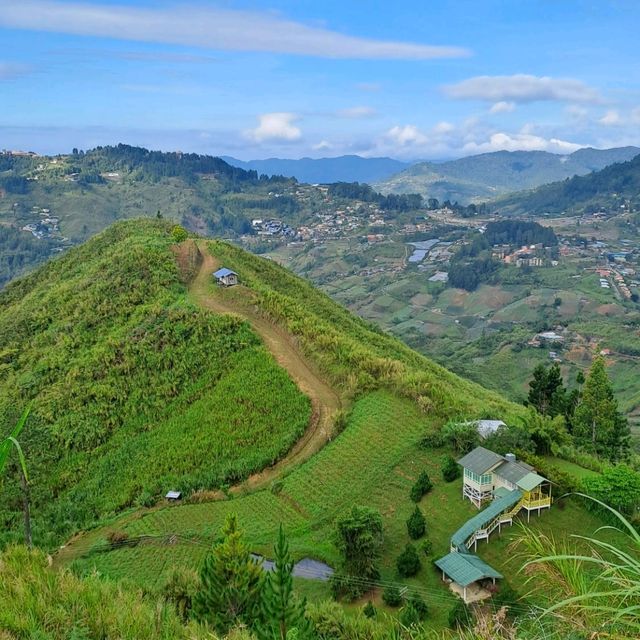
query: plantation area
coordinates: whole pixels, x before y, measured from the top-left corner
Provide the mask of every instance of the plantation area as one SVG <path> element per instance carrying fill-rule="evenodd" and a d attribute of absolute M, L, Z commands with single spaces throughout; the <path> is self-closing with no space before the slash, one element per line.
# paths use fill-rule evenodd
<path fill-rule="evenodd" d="M 83 575 L 95 569 L 104 575 L 159 589 L 174 566 L 197 567 L 215 540 L 227 514 L 236 512 L 253 551 L 269 557 L 279 524 L 283 523 L 295 558 L 313 557 L 336 567 L 340 559 L 333 543 L 334 521 L 356 503 L 379 509 L 383 519 L 384 542 L 378 583 L 401 582 L 425 598 L 430 610 L 429 625 L 435 628 L 446 626 L 447 615 L 455 601 L 430 561 L 448 552 L 450 535 L 477 511 L 470 502 L 462 500 L 460 480 L 445 484 L 440 474 L 442 450 L 424 450 L 417 443 L 434 420 L 420 412 L 412 402 L 379 391 L 365 395 L 355 402 L 344 431 L 318 454 L 268 489 L 222 501 L 171 507 L 146 512 L 135 518 L 128 516 L 104 529 L 91 532 L 65 549 L 61 557 Z M 426 537 L 434 544 L 431 557 L 422 554 L 423 569 L 413 578 L 403 579 L 398 575 L 395 560 L 409 540 L 405 523 L 415 506 L 409 499 L 409 492 L 419 473 L 426 469 L 435 486 L 419 503 L 427 522 Z M 539 519 L 532 516 L 531 527 L 552 533 L 562 539 L 572 533 L 592 532 L 603 523 L 577 504 L 571 503 L 562 509 L 553 508 Z M 480 547 L 479 554 L 508 577 L 513 586 L 525 592 L 526 575 L 517 572 L 520 566 L 507 549 L 521 528 L 514 526 Z M 320 583 L 298 579 L 297 587 L 313 600 L 328 597 L 328 588 Z M 130 542 L 114 548 L 105 541 L 111 531 L 126 533 Z M 381 589 L 376 589 L 375 604 L 384 607 L 380 600 Z"/>
<path fill-rule="evenodd" d="M 138 221 L 116 225 L 81 247 L 9 286 L 0 297 L 0 414 L 5 425 L 12 425 L 30 400 L 34 405 L 21 439 L 30 474 L 35 543 L 45 546 L 54 545 L 77 530 L 131 506 L 152 503 L 172 488 L 187 492 L 236 482 L 280 458 L 304 432 L 311 415 L 310 404 L 248 326 L 236 317 L 214 315 L 189 303 L 173 253 L 171 227 L 161 222 Z M 16 470 L 11 466 L 0 492 L 3 497 L 0 513 L 4 541 L 16 537 L 21 520 L 21 501 Z"/>

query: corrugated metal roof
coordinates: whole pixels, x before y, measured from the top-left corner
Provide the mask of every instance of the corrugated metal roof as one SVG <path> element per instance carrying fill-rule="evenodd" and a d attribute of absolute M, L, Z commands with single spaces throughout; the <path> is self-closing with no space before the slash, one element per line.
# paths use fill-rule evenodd
<path fill-rule="evenodd" d="M 455 582 L 464 587 L 477 581 L 486 578 L 502 578 L 502 575 L 475 555 L 471 554 L 455 552 L 453 552 L 434 562 L 438 567 Z"/>
<path fill-rule="evenodd" d="M 522 492 L 518 490 L 513 490 L 507 494 L 493 501 L 483 510 L 469 520 L 452 535 L 451 540 L 451 545 L 461 551 L 466 551 L 465 542 L 476 530 L 481 529 L 498 515 L 519 501 L 522 496 Z"/>
<path fill-rule="evenodd" d="M 546 481 L 545 478 L 535 473 L 530 472 L 520 480 L 517 482 L 517 486 L 524 491 L 531 491 L 542 483 Z"/>
<path fill-rule="evenodd" d="M 518 462 L 509 462 L 505 461 L 503 464 L 494 469 L 494 473 L 498 476 L 514 484 L 516 484 L 532 471 Z"/>
<path fill-rule="evenodd" d="M 500 462 L 504 461 L 503 457 L 483 447 L 479 446 L 467 454 L 458 461 L 459 464 L 479 475 L 483 474 Z"/>
<path fill-rule="evenodd" d="M 219 278 L 224 277 L 230 275 L 237 275 L 235 272 L 227 268 L 222 268 L 213 273 L 214 277 Z"/>

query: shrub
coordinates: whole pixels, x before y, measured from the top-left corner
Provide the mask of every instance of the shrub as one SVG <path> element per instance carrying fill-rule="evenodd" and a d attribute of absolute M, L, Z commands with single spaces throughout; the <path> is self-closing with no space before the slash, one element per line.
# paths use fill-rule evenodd
<path fill-rule="evenodd" d="M 388 586 L 383 590 L 382 598 L 384 603 L 391 607 L 396 607 L 400 605 L 402 601 L 402 599 L 399 588 L 393 584 Z"/>
<path fill-rule="evenodd" d="M 457 599 L 455 604 L 450 610 L 448 616 L 448 624 L 450 628 L 455 629 L 469 625 L 472 619 L 472 614 L 470 608 L 466 605 L 462 599 Z"/>
<path fill-rule="evenodd" d="M 397 567 L 399 574 L 403 577 L 410 577 L 416 575 L 421 568 L 421 562 L 415 546 L 409 542 L 397 560 Z"/>
<path fill-rule="evenodd" d="M 177 243 L 182 242 L 188 238 L 188 233 L 181 225 L 176 225 L 172 228 L 171 233 L 172 239 Z"/>
<path fill-rule="evenodd" d="M 140 507 L 144 507 L 148 508 L 154 506 L 156 502 L 156 498 L 151 492 L 147 490 L 143 490 L 140 494 L 136 500 L 136 505 Z"/>
<path fill-rule="evenodd" d="M 418 503 L 424 495 L 432 489 L 433 485 L 426 471 L 420 473 L 418 478 L 412 487 L 410 493 L 410 498 L 413 502 Z"/>
<path fill-rule="evenodd" d="M 407 521 L 407 529 L 409 537 L 414 540 L 418 539 L 424 535 L 426 530 L 426 521 L 424 516 L 418 505 L 416 505 L 415 509 Z"/>
<path fill-rule="evenodd" d="M 502 580 L 496 592 L 493 596 L 490 601 L 491 606 L 495 609 L 498 610 L 504 607 L 511 608 L 512 606 L 517 604 L 521 596 L 506 580 Z"/>
<path fill-rule="evenodd" d="M 417 612 L 409 600 L 404 606 L 401 611 L 399 618 L 402 625 L 406 627 L 411 627 L 418 624 L 421 621 Z"/>
<path fill-rule="evenodd" d="M 424 539 L 420 544 L 420 548 L 426 557 L 431 557 L 433 554 L 433 544 L 431 540 L 427 539 Z"/>
<path fill-rule="evenodd" d="M 370 599 L 363 608 L 363 615 L 368 618 L 376 618 L 377 616 L 377 609 L 373 604 Z"/>
<path fill-rule="evenodd" d="M 460 475 L 460 467 L 451 455 L 447 455 L 443 457 L 441 470 L 443 479 L 447 482 L 451 482 L 457 479 Z"/>
<path fill-rule="evenodd" d="M 181 567 L 174 567 L 166 579 L 162 587 L 162 595 L 165 602 L 173 605 L 179 618 L 184 622 L 188 621 L 191 611 L 193 598 L 198 588 L 199 579 L 196 573 L 188 569 Z"/>

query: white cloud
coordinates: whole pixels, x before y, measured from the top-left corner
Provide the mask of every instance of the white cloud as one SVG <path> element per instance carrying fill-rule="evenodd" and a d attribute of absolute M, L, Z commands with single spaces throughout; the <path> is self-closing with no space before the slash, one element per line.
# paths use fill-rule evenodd
<path fill-rule="evenodd" d="M 0 25 L 6 27 L 149 42 L 159 42 L 223 50 L 272 52 L 329 58 L 418 60 L 424 59 L 460 57 L 471 54 L 467 49 L 451 46 L 434 46 L 414 43 L 378 40 L 347 35 L 327 29 L 310 26 L 281 17 L 272 12 L 247 11 L 213 7 L 194 4 L 187 8 L 179 2 L 171 6 L 132 7 L 121 4 L 96 4 L 85 2 L 68 2 L 53 0 L 3 0 L 0 15 Z"/>
<path fill-rule="evenodd" d="M 446 134 L 451 132 L 455 130 L 455 126 L 447 121 L 442 121 L 438 123 L 433 127 L 433 133 L 437 135 L 440 134 Z"/>
<path fill-rule="evenodd" d="M 247 137 L 258 142 L 271 141 L 276 140 L 290 142 L 298 140 L 302 137 L 301 129 L 294 124 L 300 118 L 297 114 L 286 112 L 269 113 L 258 115 L 259 122 L 258 126 L 254 129 L 249 130 L 245 132 Z"/>
<path fill-rule="evenodd" d="M 631 111 L 630 118 L 632 123 L 635 124 L 640 124 L 640 107 L 636 107 Z"/>
<path fill-rule="evenodd" d="M 372 107 L 364 106 L 356 106 L 350 108 L 342 109 L 336 112 L 336 115 L 341 118 L 354 119 L 370 118 L 376 115 L 376 111 Z"/>
<path fill-rule="evenodd" d="M 425 145 L 428 141 L 427 136 L 423 133 L 414 125 L 405 125 L 403 126 L 395 126 L 388 130 L 385 136 L 388 140 L 399 147 L 416 146 L 420 146 Z"/>
<path fill-rule="evenodd" d="M 10 79 L 16 77 L 29 73 L 32 70 L 26 65 L 18 64 L 14 63 L 2 62 L 0 60 L 0 80 Z"/>
<path fill-rule="evenodd" d="M 548 151 L 556 153 L 570 153 L 585 146 L 555 138 L 548 139 L 543 137 L 524 132 L 511 134 L 500 132 L 491 135 L 488 140 L 481 142 L 469 142 L 464 145 L 462 149 L 463 153 L 472 154 L 490 152 L 503 150 L 510 151 L 522 150 L 526 151 L 537 150 Z"/>
<path fill-rule="evenodd" d="M 598 120 L 599 123 L 605 126 L 615 126 L 623 124 L 623 120 L 620 114 L 617 110 L 611 109 L 606 112 L 605 115 Z"/>
<path fill-rule="evenodd" d="M 314 145 L 313 145 L 312 149 L 318 151 L 326 150 L 330 150 L 334 148 L 334 145 L 330 143 L 330 142 L 326 140 L 323 140 L 318 143 Z"/>
<path fill-rule="evenodd" d="M 601 102 L 601 97 L 595 89 L 576 79 L 563 78 L 540 77 L 523 74 L 517 74 L 509 76 L 479 76 L 468 79 L 456 84 L 445 86 L 444 91 L 450 97 L 456 99 L 474 99 L 495 102 L 503 102 L 526 103 L 538 101 L 569 101 L 575 103 L 596 103 Z"/>
<path fill-rule="evenodd" d="M 492 114 L 508 113 L 514 111 L 516 107 L 515 102 L 502 101 L 494 103 L 491 107 L 489 111 Z"/>

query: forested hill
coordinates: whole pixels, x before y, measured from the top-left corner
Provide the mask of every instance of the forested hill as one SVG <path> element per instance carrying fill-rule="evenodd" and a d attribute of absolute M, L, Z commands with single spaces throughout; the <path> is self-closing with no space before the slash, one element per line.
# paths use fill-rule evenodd
<path fill-rule="evenodd" d="M 501 213 L 513 215 L 528 214 L 566 214 L 591 213 L 601 211 L 612 213 L 619 212 L 622 208 L 636 212 L 640 206 L 640 154 L 629 161 L 617 163 L 585 176 L 578 176 L 558 182 L 543 186 L 531 191 L 514 194 L 501 199 L 495 204 Z"/>
<path fill-rule="evenodd" d="M 466 203 L 490 199 L 505 193 L 527 189 L 577 175 L 584 175 L 617 162 L 628 161 L 640 152 L 638 147 L 624 147 L 602 150 L 589 148 L 581 149 L 569 155 L 563 155 L 540 151 L 502 151 L 475 155 L 441 163 L 426 162 L 417 164 L 386 180 L 373 185 L 384 193 L 400 193 L 417 192 L 428 198 L 435 198 Z"/>

